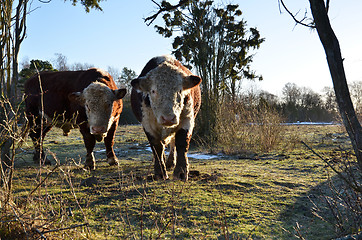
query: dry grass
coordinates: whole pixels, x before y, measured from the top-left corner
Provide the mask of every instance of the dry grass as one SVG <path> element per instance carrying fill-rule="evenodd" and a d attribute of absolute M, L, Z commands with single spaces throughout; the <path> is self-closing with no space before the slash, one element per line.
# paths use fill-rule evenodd
<path fill-rule="evenodd" d="M 230 153 L 251 149 L 258 151 L 276 149 L 269 153 L 248 158 L 240 155 L 224 156 L 210 160 L 190 159 L 190 180 L 186 183 L 179 181 L 152 181 L 149 177 L 152 172 L 151 153 L 145 150 L 147 141 L 140 126 L 122 126 L 117 130 L 115 148 L 121 163 L 119 167 L 109 167 L 105 159 L 103 143 L 97 143 L 96 149 L 97 169 L 91 172 L 83 170 L 81 162 L 85 155 L 85 151 L 81 136 L 77 130 L 73 131 L 69 137 L 64 137 L 59 129 L 52 130 L 45 140 L 44 145 L 55 166 L 41 166 L 32 162 L 32 145 L 27 138 L 23 145 L 17 145 L 22 141 L 15 141 L 13 157 L 6 173 L 2 172 L 2 178 L 11 179 L 2 183 L 0 187 L 0 239 L 13 239 L 295 239 L 303 237 L 307 239 L 329 239 L 345 233 L 359 231 L 358 226 L 346 221 L 342 213 L 360 213 L 358 208 L 341 209 L 341 191 L 337 196 L 329 190 L 328 182 L 336 182 L 337 174 L 329 170 L 325 162 L 297 143 L 298 138 L 307 143 L 335 165 L 342 159 L 343 152 L 337 149 L 351 148 L 345 133 L 337 126 L 284 126 L 272 124 L 277 120 L 268 117 L 266 111 L 250 113 L 243 115 L 229 114 L 223 123 L 228 133 L 223 143 L 226 152 L 229 146 Z M 22 136 L 21 130 L 12 125 L 13 136 Z M 345 231 L 333 232 L 337 227 L 342 226 Z M 227 121 L 232 124 L 234 128 L 227 129 Z M 339 211 L 331 214 L 328 207 Z M 259 145 L 263 141 L 267 142 L 265 148 Z M 332 197 L 337 201 L 323 201 Z M 359 202 L 348 200 L 349 203 L 359 204 Z M 348 159 L 353 161 L 353 155 L 348 155 Z M 242 126 L 239 130 L 234 122 Z M 346 172 L 342 164 L 340 170 Z"/>
<path fill-rule="evenodd" d="M 233 103 L 229 104 L 225 104 L 220 110 L 218 117 L 215 131 L 216 131 L 218 138 L 218 144 L 226 154 L 235 154 L 252 151 L 262 153 L 268 152 L 278 147 L 282 140 L 284 133 L 284 128 L 280 125 L 283 121 L 276 111 L 266 106 L 258 108 L 246 108 L 242 103 Z"/>

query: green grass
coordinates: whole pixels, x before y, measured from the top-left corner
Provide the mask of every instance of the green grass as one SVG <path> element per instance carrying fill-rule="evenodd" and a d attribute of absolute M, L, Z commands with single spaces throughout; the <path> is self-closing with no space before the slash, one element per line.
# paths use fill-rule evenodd
<path fill-rule="evenodd" d="M 286 126 L 287 130 L 284 141 L 279 150 L 247 159 L 242 156 L 224 156 L 217 159 L 207 160 L 190 159 L 190 170 L 193 171 L 188 182 L 170 180 L 166 181 L 154 181 L 148 180 L 153 170 L 151 153 L 144 150 L 147 140 L 140 126 L 120 126 L 117 132 L 115 147 L 120 163 L 119 167 L 109 167 L 106 161 L 104 152 L 96 152 L 104 149 L 103 143 L 97 143 L 95 156 L 97 160 L 95 171 L 90 172 L 82 169 L 85 154 L 85 150 L 81 136 L 77 130 L 73 130 L 69 137 L 63 137 L 59 129 L 52 130 L 45 139 L 45 146 L 61 164 L 51 173 L 54 166 L 40 167 L 32 161 L 32 147 L 29 140 L 17 155 L 13 186 L 11 210 L 6 215 L 2 211 L 0 229 L 12 228 L 26 229 L 28 236 L 42 236 L 34 231 L 43 232 L 54 230 L 43 235 L 49 239 L 213 239 L 296 239 L 294 227 L 298 224 L 302 235 L 307 239 L 329 239 L 335 237 L 334 226 L 315 216 L 312 211 L 314 204 L 319 204 L 320 190 L 325 188 L 328 177 L 334 177 L 323 161 L 311 153 L 295 140 L 303 140 L 326 158 L 331 159 L 340 156 L 339 147 L 350 147 L 345 135 L 339 126 Z M 81 186 L 81 181 L 94 176 L 97 180 L 93 186 Z M 29 197 L 29 193 L 48 175 L 51 174 L 38 189 Z M 9 219 L 19 220 L 6 222 L 5 216 Z M 191 152 L 201 150 L 193 148 Z M 294 136 L 297 131 L 299 137 Z"/>

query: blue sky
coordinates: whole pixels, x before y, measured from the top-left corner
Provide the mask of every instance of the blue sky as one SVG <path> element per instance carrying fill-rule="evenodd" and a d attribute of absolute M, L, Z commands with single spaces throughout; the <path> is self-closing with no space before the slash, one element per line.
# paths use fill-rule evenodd
<path fill-rule="evenodd" d="M 155 56 L 172 53 L 172 39 L 165 39 L 155 31 L 154 27 L 144 24 L 143 18 L 152 14 L 156 9 L 151 0 L 108 0 L 101 3 L 104 12 L 93 10 L 89 13 L 85 12 L 82 6 L 72 6 L 69 1 L 53 0 L 46 5 L 34 0 L 32 7 L 34 11 L 28 16 L 27 27 L 27 37 L 22 44 L 20 52 L 20 62 L 26 59 L 34 59 L 49 60 L 55 59 L 55 53 L 60 53 L 66 56 L 69 64 L 78 62 L 91 64 L 107 70 L 108 66 L 120 69 L 124 67 L 134 69 L 138 75 L 149 59 Z M 256 52 L 251 68 L 263 76 L 264 80 L 255 87 L 280 95 L 282 87 L 288 82 L 293 82 L 300 86 L 309 87 L 316 91 L 321 91 L 324 86 L 332 86 L 324 51 L 316 32 L 301 26 L 297 26 L 286 12 L 280 13 L 277 0 L 233 0 L 238 4 L 249 27 L 257 27 L 265 41 Z M 362 81 L 362 0 L 331 0 L 330 13 L 331 24 L 340 42 L 348 82 Z M 310 12 L 308 0 L 284 0 L 293 12 L 300 11 L 299 16 L 303 16 L 306 9 Z M 162 23 L 162 19 L 158 19 L 158 23 Z"/>

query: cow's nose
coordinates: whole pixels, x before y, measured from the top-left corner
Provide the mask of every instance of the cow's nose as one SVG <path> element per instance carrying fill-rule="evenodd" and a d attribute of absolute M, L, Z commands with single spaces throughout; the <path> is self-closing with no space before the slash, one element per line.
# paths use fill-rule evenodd
<path fill-rule="evenodd" d="M 176 122 L 176 116 L 174 115 L 170 115 L 168 116 L 161 116 L 161 120 L 163 125 L 170 126 L 175 124 Z"/>
<path fill-rule="evenodd" d="M 106 133 L 106 128 L 103 126 L 92 126 L 91 129 L 91 134 L 96 134 L 98 135 Z"/>

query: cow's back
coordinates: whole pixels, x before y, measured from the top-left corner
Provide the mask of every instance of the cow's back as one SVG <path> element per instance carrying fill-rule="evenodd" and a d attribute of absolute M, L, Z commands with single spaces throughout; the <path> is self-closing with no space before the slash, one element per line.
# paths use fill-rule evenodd
<path fill-rule="evenodd" d="M 81 91 L 93 82 L 97 81 L 97 80 L 107 85 L 111 90 L 117 89 L 116 85 L 108 73 L 102 71 L 97 69 L 92 69 L 85 71 L 73 71 L 51 72 L 43 72 L 34 76 L 26 81 L 24 88 L 26 94 L 38 94 L 42 92 L 45 93 L 51 92 L 55 94 L 60 94 L 67 95 L 72 92 L 77 92 Z M 38 86 L 40 82 L 42 89 Z"/>
<path fill-rule="evenodd" d="M 61 114 L 66 111 L 67 118 L 71 118 L 74 112 L 79 111 L 83 121 L 85 116 L 84 109 L 79 105 L 70 102 L 68 95 L 73 92 L 80 92 L 82 91 L 93 82 L 97 81 L 103 83 L 113 90 L 117 89 L 117 88 L 112 78 L 108 73 L 98 69 L 93 68 L 88 70 L 76 71 L 48 72 L 43 72 L 34 76 L 26 81 L 24 86 L 24 90 L 26 98 L 26 111 L 35 115 L 41 108 L 43 105 L 45 113 L 50 117 L 53 117 L 56 113 Z M 115 102 L 116 113 L 122 109 L 122 101 L 120 100 Z"/>

